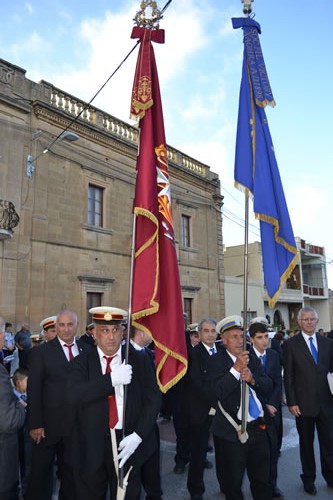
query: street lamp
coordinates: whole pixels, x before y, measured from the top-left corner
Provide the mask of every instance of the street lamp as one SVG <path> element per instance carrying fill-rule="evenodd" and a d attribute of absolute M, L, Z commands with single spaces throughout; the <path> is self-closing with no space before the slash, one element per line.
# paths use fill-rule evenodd
<path fill-rule="evenodd" d="M 61 141 L 73 142 L 79 139 L 80 137 L 79 135 L 73 132 L 69 131 L 65 131 L 58 137 L 46 148 L 40 154 L 33 158 L 31 154 L 27 156 L 26 167 L 26 175 L 31 178 L 34 171 L 35 171 L 36 167 L 35 168 L 34 163 L 41 155 L 46 154 L 55 143 Z"/>

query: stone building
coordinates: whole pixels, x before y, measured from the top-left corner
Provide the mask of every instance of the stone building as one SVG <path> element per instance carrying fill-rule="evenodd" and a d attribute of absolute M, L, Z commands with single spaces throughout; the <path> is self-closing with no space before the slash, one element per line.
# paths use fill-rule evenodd
<path fill-rule="evenodd" d="M 92 305 L 109 304 L 124 308 L 128 306 L 131 243 L 133 220 L 132 209 L 138 136 L 137 128 L 119 120 L 44 81 L 36 83 L 26 78 L 24 69 L 0 59 L 0 271 L 1 281 L 0 314 L 17 327 L 23 322 L 29 322 L 32 331 L 38 332 L 41 318 L 55 314 L 63 307 L 70 307 L 78 312 L 82 330 L 89 319 L 88 310 Z M 196 321 L 206 314 L 220 319 L 224 313 L 224 281 L 220 182 L 216 173 L 211 172 L 209 167 L 173 148 L 168 146 L 168 152 L 174 222 L 183 299 L 189 322 Z"/>
<path fill-rule="evenodd" d="M 325 248 L 308 243 L 303 239 L 297 237 L 296 242 L 299 253 L 299 261 L 291 275 L 283 286 L 278 300 L 273 309 L 269 308 L 267 292 L 264 286 L 261 243 L 257 241 L 248 245 L 248 303 L 247 314 L 248 320 L 256 316 L 266 316 L 274 327 L 284 327 L 294 330 L 298 329 L 297 320 L 297 313 L 302 306 L 313 306 L 318 312 L 320 320 L 318 326 L 326 331 L 330 330 L 332 324 L 330 316 L 329 295 L 327 276 Z M 244 245 L 226 247 L 224 256 L 225 272 L 225 309 L 226 315 L 243 313 L 244 251 Z"/>

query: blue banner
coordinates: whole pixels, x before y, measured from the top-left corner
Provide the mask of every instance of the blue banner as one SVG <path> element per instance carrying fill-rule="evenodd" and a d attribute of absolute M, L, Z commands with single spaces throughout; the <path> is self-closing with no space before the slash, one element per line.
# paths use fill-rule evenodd
<path fill-rule="evenodd" d="M 259 40 L 260 26 L 250 18 L 232 19 L 234 28 L 243 27 L 244 33 L 244 53 L 242 77 L 240 92 L 235 161 L 235 186 L 248 192 L 253 198 L 255 216 L 260 220 L 260 226 L 264 279 L 269 299 L 269 306 L 273 308 L 277 301 L 283 285 L 292 272 L 298 261 L 297 249 L 280 176 L 273 145 L 264 108 L 268 104 L 275 105 L 268 79 Z"/>

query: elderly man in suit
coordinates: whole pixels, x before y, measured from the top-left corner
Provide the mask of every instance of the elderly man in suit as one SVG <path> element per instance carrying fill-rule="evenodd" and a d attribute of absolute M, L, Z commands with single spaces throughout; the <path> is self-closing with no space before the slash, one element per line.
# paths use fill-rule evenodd
<path fill-rule="evenodd" d="M 19 455 L 18 438 L 18 430 L 23 426 L 25 418 L 25 410 L 24 406 L 18 398 L 14 395 L 13 390 L 8 373 L 4 366 L 0 363 L 0 498 L 3 500 L 14 500 L 18 499 L 18 480 L 19 466 L 18 459 Z M 4 345 L 4 338 L 5 324 L 4 320 L 0 317 L 0 352 Z"/>
<path fill-rule="evenodd" d="M 316 468 L 313 443 L 315 428 L 317 430 L 320 452 L 321 468 L 322 474 L 329 487 L 333 488 L 333 396 L 330 392 L 326 374 L 333 371 L 333 341 L 315 333 L 319 318 L 316 310 L 311 307 L 302 307 L 298 313 L 298 321 L 301 332 L 284 343 L 284 376 L 287 404 L 290 412 L 296 419 L 296 425 L 299 436 L 300 454 L 302 469 L 301 478 L 306 492 L 311 495 L 316 495 L 317 491 L 315 486 Z"/>
<path fill-rule="evenodd" d="M 216 321 L 209 318 L 205 318 L 200 321 L 197 327 L 199 338 L 199 343 L 192 348 L 189 353 L 189 393 L 190 415 L 190 460 L 188 474 L 187 487 L 190 493 L 192 500 L 202 500 L 205 489 L 203 476 L 205 467 L 207 447 L 212 420 L 217 402 L 216 396 L 212 388 L 209 370 L 210 357 L 218 351 L 215 342 L 217 337 L 216 326 Z M 217 473 L 219 472 L 218 467 L 216 467 Z"/>
<path fill-rule="evenodd" d="M 212 432 L 214 436 L 215 452 L 218 456 L 223 472 L 223 483 L 226 500 L 243 500 L 242 485 L 244 474 L 246 469 L 249 478 L 252 495 L 255 500 L 270 500 L 272 496 L 272 488 L 269 481 L 269 462 L 270 452 L 264 417 L 264 402 L 272 392 L 273 386 L 271 379 L 265 374 L 259 360 L 251 353 L 244 349 L 242 318 L 238 316 L 229 316 L 218 323 L 217 328 L 222 334 L 225 349 L 221 350 L 211 358 L 210 368 L 212 383 L 218 402 L 215 416 L 213 420 Z M 241 425 L 242 415 L 246 416 L 246 434 L 242 432 Z M 242 390 L 246 391 L 242 399 Z M 246 403 L 243 409 L 243 399 Z"/>
<path fill-rule="evenodd" d="M 279 451 L 279 439 L 281 423 L 282 376 L 279 354 L 274 350 L 268 347 L 269 343 L 268 324 L 266 318 L 260 317 L 251 319 L 249 327 L 249 332 L 251 344 L 250 352 L 254 354 L 260 361 L 265 372 L 273 382 L 273 389 L 270 395 L 265 401 L 265 411 L 266 415 L 267 431 L 270 447 L 270 479 L 273 489 L 273 498 L 285 498 L 282 492 L 277 486 L 278 463 Z"/>
<path fill-rule="evenodd" d="M 73 477 L 69 466 L 63 462 L 74 422 L 74 407 L 70 406 L 65 400 L 64 394 L 68 376 L 70 361 L 79 354 L 84 346 L 75 340 L 78 324 L 78 319 L 76 313 L 70 310 L 63 310 L 56 317 L 56 329 L 57 337 L 32 349 L 29 362 L 28 397 L 30 434 L 33 440 L 30 481 L 28 487 L 27 500 L 48 500 L 52 498 L 53 482 L 53 464 L 57 455 L 60 483 L 59 500 L 73 500 L 75 496 L 73 488 Z"/>
<path fill-rule="evenodd" d="M 96 325 L 96 347 L 76 358 L 72 364 L 67 389 L 67 398 L 78 410 L 73 443 L 73 462 L 77 491 L 77 499 L 82 500 L 105 500 L 109 487 L 111 500 L 117 499 L 118 475 L 122 467 L 124 475 L 124 483 L 128 482 L 125 500 L 136 500 L 140 499 L 141 483 L 141 465 L 153 454 L 157 447 L 155 425 L 161 402 L 160 393 L 149 357 L 143 352 L 139 352 L 134 349 L 129 349 L 129 364 L 124 364 L 126 347 L 121 345 L 124 328 L 122 324 L 126 317 L 126 311 L 112 307 L 98 307 L 90 310 Z"/>

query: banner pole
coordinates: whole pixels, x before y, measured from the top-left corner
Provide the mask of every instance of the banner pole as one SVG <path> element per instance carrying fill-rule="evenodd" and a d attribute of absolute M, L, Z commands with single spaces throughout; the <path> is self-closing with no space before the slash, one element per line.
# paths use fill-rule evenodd
<path fill-rule="evenodd" d="M 245 191 L 245 218 L 244 241 L 244 271 L 243 294 L 243 351 L 246 351 L 247 320 L 248 296 L 248 243 L 249 221 L 249 193 L 247 189 Z M 246 424 L 247 412 L 245 408 L 246 394 L 246 383 L 243 379 L 242 384 L 242 408 L 241 431 L 243 434 L 246 430 Z"/>
<path fill-rule="evenodd" d="M 129 356 L 129 346 L 130 340 L 131 322 L 132 300 L 133 271 L 134 267 L 135 249 L 136 220 L 136 216 L 137 215 L 133 214 L 132 240 L 131 245 L 130 275 L 129 284 L 128 310 L 127 332 L 125 339 L 125 364 L 128 364 Z M 126 411 L 127 389 L 127 385 L 123 385 L 123 416 L 122 420 L 123 424 L 122 435 L 123 439 L 125 436 L 125 421 Z M 124 474 L 123 467 L 119 469 L 119 484 L 121 488 L 123 488 Z"/>

